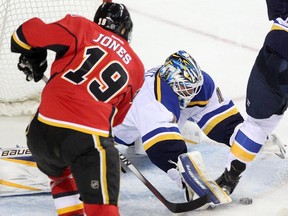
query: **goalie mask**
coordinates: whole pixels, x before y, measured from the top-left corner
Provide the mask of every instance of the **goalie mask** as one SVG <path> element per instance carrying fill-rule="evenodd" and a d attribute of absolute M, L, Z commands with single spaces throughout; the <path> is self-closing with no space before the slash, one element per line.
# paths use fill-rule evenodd
<path fill-rule="evenodd" d="M 131 35 L 133 27 L 133 24 L 129 13 L 125 5 L 117 3 L 103 3 L 98 9 L 94 17 L 94 22 L 106 29 L 120 36 L 130 43 L 131 39 Z"/>
<path fill-rule="evenodd" d="M 178 95 L 180 108 L 184 110 L 193 97 L 199 93 L 203 84 L 203 76 L 200 68 L 197 64 L 195 60 L 186 52 L 182 50 L 180 50 L 167 58 L 163 66 L 159 70 L 160 77 L 165 80 L 177 95 Z"/>

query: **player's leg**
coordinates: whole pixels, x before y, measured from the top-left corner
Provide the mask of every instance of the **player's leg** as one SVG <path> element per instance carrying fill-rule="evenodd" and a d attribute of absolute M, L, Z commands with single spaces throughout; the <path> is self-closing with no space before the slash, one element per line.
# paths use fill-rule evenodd
<path fill-rule="evenodd" d="M 278 18 L 279 17 L 283 18 L 285 20 L 288 16 L 288 3 L 287 1 L 279 0 L 266 0 L 268 12 L 268 16 L 269 20 L 273 20 Z"/>
<path fill-rule="evenodd" d="M 98 137 L 100 136 L 85 135 L 90 137 L 90 142 L 87 138 L 85 142 L 89 141 L 91 144 L 90 150 L 82 153 L 71 163 L 71 168 L 82 200 L 83 200 L 85 212 L 88 215 L 107 216 L 105 215 L 117 216 L 119 215 L 118 204 L 120 181 L 120 160 L 118 151 L 114 145 L 114 139 L 110 137 L 111 138 Z"/>
<path fill-rule="evenodd" d="M 281 87 L 279 81 L 279 74 L 283 71 L 287 70 L 287 61 L 283 59 L 278 55 L 265 48 L 261 48 L 251 72 L 248 83 L 247 88 L 246 109 L 248 117 L 240 127 L 235 132 L 231 139 L 231 148 L 228 157 L 227 166 L 224 172 L 216 181 L 221 187 L 228 189 L 229 193 L 232 193 L 239 181 L 241 173 L 246 169 L 246 164 L 250 164 L 254 159 L 266 141 L 268 135 L 275 129 L 287 108 L 287 92 L 283 91 L 284 89 L 288 89 L 286 84 L 286 88 Z"/>
<path fill-rule="evenodd" d="M 70 171 L 67 167 L 68 163 L 61 158 L 60 149 L 62 137 L 66 136 L 67 130 L 65 129 L 50 126 L 42 123 L 37 120 L 37 114 L 31 122 L 31 123 L 27 128 L 27 144 L 37 165 L 40 170 L 48 176 L 51 180 L 50 184 L 51 188 L 51 191 L 56 209 L 59 216 L 84 215 L 83 205 L 79 198 L 78 190 L 75 183 Z"/>
<path fill-rule="evenodd" d="M 79 195 L 77 187 L 74 179 L 71 173 L 71 172 L 70 168 L 67 168 L 63 173 L 61 176 L 55 177 L 49 176 L 50 180 L 51 179 L 50 183 L 52 196 L 53 196 L 53 201 L 59 216 L 73 216 L 75 215 L 80 216 L 84 215 L 83 202 L 79 199 Z"/>

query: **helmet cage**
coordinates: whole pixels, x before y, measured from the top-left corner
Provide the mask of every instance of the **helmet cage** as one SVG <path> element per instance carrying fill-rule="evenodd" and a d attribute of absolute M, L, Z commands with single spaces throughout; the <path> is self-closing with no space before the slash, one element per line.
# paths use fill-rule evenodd
<path fill-rule="evenodd" d="M 203 76 L 201 70 L 193 58 L 187 53 L 183 51 L 180 51 L 175 54 L 173 54 L 168 58 L 163 66 L 159 70 L 160 75 L 168 84 L 178 96 L 181 109 L 185 108 L 195 95 L 197 95 L 201 90 L 203 83 Z"/>

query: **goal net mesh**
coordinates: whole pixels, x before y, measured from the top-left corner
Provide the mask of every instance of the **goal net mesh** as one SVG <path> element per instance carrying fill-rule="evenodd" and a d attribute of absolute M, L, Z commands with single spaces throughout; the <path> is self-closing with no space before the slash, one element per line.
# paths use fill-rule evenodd
<path fill-rule="evenodd" d="M 25 79 L 25 75 L 17 69 L 19 54 L 11 53 L 10 50 L 10 38 L 12 34 L 18 27 L 23 22 L 33 17 L 40 17 L 45 23 L 53 22 L 64 17 L 67 14 L 74 14 L 81 15 L 89 19 L 93 19 L 96 10 L 101 3 L 100 0 L 57 0 L 32 0 L 0 0 L 0 70 L 0 115 L 12 116 L 23 115 L 29 115 L 35 111 L 39 103 L 41 90 L 44 86 L 44 82 L 35 83 L 34 81 L 28 82 Z M 48 64 L 52 62 L 55 54 L 48 52 Z M 45 74 L 48 76 L 50 67 L 49 66 Z"/>

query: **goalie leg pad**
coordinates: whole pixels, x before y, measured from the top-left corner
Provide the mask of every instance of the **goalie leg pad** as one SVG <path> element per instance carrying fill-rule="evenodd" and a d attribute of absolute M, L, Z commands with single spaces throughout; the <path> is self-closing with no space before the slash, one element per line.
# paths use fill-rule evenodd
<path fill-rule="evenodd" d="M 178 157 L 178 163 L 177 163 L 179 171 L 186 185 L 190 187 L 199 197 L 206 195 L 209 195 L 210 202 L 214 203 L 216 205 L 229 203 L 233 200 L 221 189 L 215 181 L 210 178 L 207 172 L 200 152 L 195 151 L 191 152 L 182 154 Z"/>

